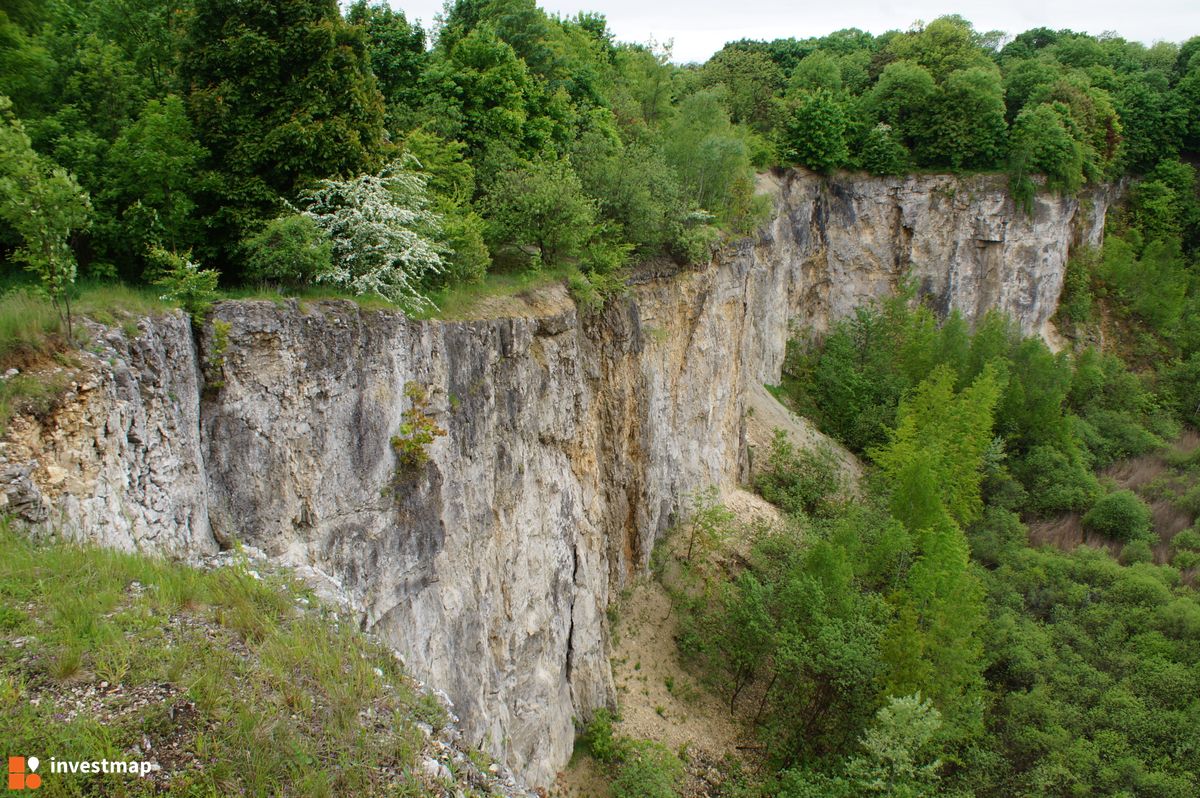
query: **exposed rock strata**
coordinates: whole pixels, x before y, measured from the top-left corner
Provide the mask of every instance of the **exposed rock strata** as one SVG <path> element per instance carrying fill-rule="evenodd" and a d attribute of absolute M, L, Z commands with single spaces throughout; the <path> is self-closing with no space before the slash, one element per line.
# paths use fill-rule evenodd
<path fill-rule="evenodd" d="M 1082 200 L 1040 197 L 1031 216 L 1017 214 L 996 177 L 824 178 L 791 171 L 764 179 L 776 197 L 776 215 L 759 236 L 732 247 L 705 269 L 640 282 L 598 317 L 582 319 L 561 287 L 511 304 L 501 315 L 472 321 L 411 321 L 395 313 L 362 310 L 349 302 L 221 304 L 214 317 L 231 325 L 221 390 L 202 392 L 200 375 L 210 337 L 193 347 L 182 313 L 143 321 L 136 336 L 106 330 L 91 379 L 46 423 L 25 422 L 4 446 L 0 491 L 32 521 L 52 520 L 77 535 L 116 545 L 189 555 L 240 539 L 290 563 L 310 565 L 337 578 L 363 611 L 364 624 L 395 644 L 414 673 L 451 695 L 469 741 L 493 752 L 534 783 L 546 783 L 571 754 L 574 720 L 615 699 L 606 656 L 608 599 L 646 562 L 655 538 L 677 518 L 690 493 L 713 483 L 730 487 L 746 474 L 745 411 L 748 388 L 779 379 L 789 329 L 817 331 L 909 278 L 939 310 L 958 310 L 972 322 L 993 306 L 1012 314 L 1026 331 L 1039 331 L 1055 309 L 1070 244 L 1098 241 L 1108 196 L 1098 190 Z M 416 474 L 400 474 L 389 441 L 400 425 L 409 380 L 431 389 L 433 417 L 449 432 L 430 447 L 431 462 Z"/>

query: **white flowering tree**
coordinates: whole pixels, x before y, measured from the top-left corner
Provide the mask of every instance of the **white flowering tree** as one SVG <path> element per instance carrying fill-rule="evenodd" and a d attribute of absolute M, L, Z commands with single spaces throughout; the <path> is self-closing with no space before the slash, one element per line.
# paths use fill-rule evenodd
<path fill-rule="evenodd" d="M 410 170 L 408 161 L 396 161 L 377 174 L 365 174 L 346 180 L 325 179 L 301 198 L 303 215 L 311 219 L 329 236 L 333 246 L 331 266 L 314 276 L 316 281 L 330 283 L 358 294 L 375 294 L 413 310 L 432 306 L 432 302 L 420 292 L 421 280 L 430 273 L 440 273 L 443 267 L 442 218 L 430 210 L 425 177 Z"/>

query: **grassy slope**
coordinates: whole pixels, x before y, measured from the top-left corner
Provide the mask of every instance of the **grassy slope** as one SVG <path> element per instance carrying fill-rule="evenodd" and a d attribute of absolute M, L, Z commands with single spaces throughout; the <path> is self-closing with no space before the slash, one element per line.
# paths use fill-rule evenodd
<path fill-rule="evenodd" d="M 0 631 L 0 737 L 5 753 L 63 760 L 154 760 L 164 768 L 145 780 L 126 775 L 69 776 L 44 772 L 42 795 L 376 795 L 409 796 L 441 794 L 434 781 L 416 771 L 427 739 L 418 722 L 438 729 L 447 717 L 437 700 L 416 690 L 391 653 L 315 603 L 311 595 L 283 575 L 257 575 L 244 563 L 204 571 L 148 557 L 58 543 L 33 543 L 0 524 Z"/>

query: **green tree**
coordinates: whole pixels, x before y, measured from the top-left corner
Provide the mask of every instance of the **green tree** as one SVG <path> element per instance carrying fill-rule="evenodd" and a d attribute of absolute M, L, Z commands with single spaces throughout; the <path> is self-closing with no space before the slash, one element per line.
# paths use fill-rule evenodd
<path fill-rule="evenodd" d="M 1026 180 L 1029 173 L 1045 174 L 1047 187 L 1062 192 L 1074 192 L 1083 184 L 1083 149 L 1068 129 L 1069 120 L 1066 107 L 1059 105 L 1042 104 L 1032 108 L 1026 107 L 1017 117 L 1012 128 L 1010 156 L 1012 173 L 1017 182 Z M 1028 187 L 1021 187 L 1025 192 L 1029 193 Z"/>
<path fill-rule="evenodd" d="M 917 497 L 920 492 L 909 484 L 913 473 L 928 471 L 918 484 L 935 484 L 940 505 L 959 523 L 967 523 L 977 518 L 982 509 L 980 492 L 982 457 L 992 440 L 992 415 L 1000 395 L 1000 386 L 993 370 L 989 366 L 964 390 L 955 395 L 956 374 L 946 366 L 938 366 L 900 406 L 897 425 L 887 447 L 874 451 L 873 456 L 896 491 L 893 503 L 894 513 L 912 529 L 921 528 L 935 519 Z"/>
<path fill-rule="evenodd" d="M 22 242 L 13 257 L 38 278 L 40 288 L 51 300 L 66 322 L 69 340 L 73 335 L 70 296 L 76 277 L 77 263 L 69 241 L 70 234 L 88 225 L 91 209 L 89 198 L 67 171 L 46 161 L 35 153 L 21 123 L 11 112 L 11 103 L 7 97 L 0 96 L 0 217 L 14 229 Z"/>
<path fill-rule="evenodd" d="M 826 89 L 818 89 L 811 92 L 803 93 L 789 102 L 783 111 L 784 117 L 780 132 L 780 149 L 785 158 L 820 172 L 830 172 L 844 165 L 850 154 L 845 140 L 846 126 L 846 116 L 841 104 L 833 93 Z"/>
<path fill-rule="evenodd" d="M 900 175 L 906 172 L 910 163 L 910 153 L 898 139 L 892 127 L 882 121 L 872 129 L 865 140 L 860 158 L 862 167 L 872 174 L 881 175 Z"/>
<path fill-rule="evenodd" d="M 533 85 L 525 64 L 508 44 L 498 38 L 492 28 L 485 26 L 475 30 L 459 41 L 442 57 L 435 60 L 422 78 L 427 96 L 425 112 L 430 129 L 447 139 L 460 139 L 467 143 L 470 155 L 477 155 L 491 146 L 507 146 L 519 153 L 525 152 L 524 137 Z"/>
<path fill-rule="evenodd" d="M 836 93 L 842 89 L 842 68 L 837 58 L 822 50 L 817 50 L 800 61 L 790 75 L 788 82 L 789 92 L 810 92 L 822 88 Z"/>
<path fill-rule="evenodd" d="M 918 25 L 908 32 L 893 37 L 887 44 L 887 50 L 900 60 L 911 60 L 924 68 L 940 83 L 946 81 L 951 74 L 959 71 L 991 67 L 991 60 L 984 46 L 985 38 L 975 31 L 969 22 L 957 15 L 949 15 L 934 20 L 926 25 Z"/>
<path fill-rule="evenodd" d="M 427 63 L 424 32 L 419 25 L 410 23 L 403 12 L 378 1 L 369 4 L 367 0 L 355 0 L 346 11 L 346 18 L 350 23 L 363 29 L 367 41 L 371 68 L 386 103 L 389 126 L 392 130 L 402 129 L 414 122 L 423 98 L 420 86 L 421 77 Z"/>
<path fill-rule="evenodd" d="M 107 155 L 105 189 L 98 199 L 108 211 L 108 250 L 140 263 L 149 246 L 160 245 L 173 249 L 186 249 L 196 243 L 194 188 L 200 166 L 208 153 L 195 141 L 182 99 L 170 94 L 163 100 L 150 100 L 135 121 L 121 132 Z"/>
<path fill-rule="evenodd" d="M 1007 128 L 1003 92 L 999 72 L 994 66 L 956 70 L 947 76 L 935 103 L 931 134 L 925 146 L 917 151 L 927 164 L 948 164 L 954 168 L 995 168 L 1000 162 L 1005 149 Z"/>
<path fill-rule="evenodd" d="M 646 45 L 623 45 L 618 48 L 614 57 L 616 73 L 613 91 L 613 108 L 621 117 L 636 120 L 643 125 L 652 126 L 661 124 L 669 118 L 678 91 L 679 77 L 677 68 L 671 63 L 671 47 L 660 47 L 653 43 Z"/>
<path fill-rule="evenodd" d="M 486 224 L 471 204 L 476 185 L 475 172 L 466 155 L 466 145 L 458 141 L 445 141 L 435 134 L 419 129 L 409 133 L 403 144 L 404 151 L 416 159 L 413 167 L 427 177 L 433 208 L 442 218 L 442 227 L 448 250 L 444 255 L 446 280 L 468 283 L 482 280 L 491 263 L 491 256 L 484 239 Z"/>
<path fill-rule="evenodd" d="M 696 92 L 681 101 L 675 117 L 665 131 L 664 155 L 681 182 L 685 197 L 690 204 L 709 211 L 724 222 L 744 210 L 734 201 L 739 195 L 739 187 L 752 186 L 753 174 L 746 140 L 732 124 L 724 107 L 723 90 L 717 87 Z"/>
<path fill-rule="evenodd" d="M 187 103 L 200 143 L 210 151 L 203 206 L 208 251 L 227 268 L 243 235 L 277 213 L 283 199 L 293 199 L 319 179 L 340 175 L 353 175 L 378 168 L 384 148 L 384 104 L 371 71 L 364 32 L 341 19 L 335 0 L 268 0 L 250 4 L 236 0 L 195 0 L 182 65 L 182 76 L 187 89 Z"/>
<path fill-rule="evenodd" d="M 725 47 L 710 59 L 701 70 L 705 85 L 723 84 L 726 89 L 725 96 L 731 119 L 734 123 L 744 123 L 764 131 L 769 127 L 772 101 L 783 85 L 783 75 L 777 65 L 765 54 L 736 48 Z"/>
<path fill-rule="evenodd" d="M 539 158 L 525 167 L 505 174 L 489 191 L 486 205 L 488 212 L 489 234 L 494 246 L 535 247 L 542 264 L 559 266 L 566 259 L 578 256 L 593 233 L 595 218 L 595 205 L 583 192 L 581 184 L 568 159 L 554 160 Z"/>
<path fill-rule="evenodd" d="M 867 795 L 881 795 L 890 798 L 931 798 L 939 794 L 941 761 L 933 754 L 935 737 L 942 726 L 941 715 L 931 702 L 916 694 L 903 697 L 891 697 L 886 705 L 879 709 L 872 724 L 859 739 L 863 754 L 851 759 L 847 764 L 847 772 L 857 788 Z"/>
<path fill-rule="evenodd" d="M 872 120 L 888 123 L 903 142 L 910 150 L 927 139 L 931 133 L 933 108 L 937 95 L 937 87 L 933 77 L 927 69 L 911 61 L 895 61 L 886 66 L 875 85 L 864 99 L 864 110 Z"/>

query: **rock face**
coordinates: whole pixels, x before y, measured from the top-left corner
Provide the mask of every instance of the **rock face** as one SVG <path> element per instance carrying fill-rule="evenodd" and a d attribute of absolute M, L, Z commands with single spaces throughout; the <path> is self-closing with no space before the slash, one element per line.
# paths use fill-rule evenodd
<path fill-rule="evenodd" d="M 1056 310 L 1070 247 L 1100 245 L 1107 208 L 1121 190 L 1108 186 L 1087 189 L 1074 199 L 1039 193 L 1028 214 L 1018 208 L 1006 190 L 1006 177 L 994 175 L 969 176 L 925 175 L 896 178 L 874 178 L 840 175 L 821 180 L 808 173 L 793 171 L 773 177 L 790 227 L 797 232 L 797 248 L 805 254 L 804 272 L 796 287 L 803 293 L 796 304 L 808 330 L 819 335 L 832 321 L 873 300 L 889 295 L 906 280 L 943 315 L 955 310 L 971 323 L 994 308 L 1009 314 L 1026 334 L 1038 334 Z"/>
<path fill-rule="evenodd" d="M 972 322 L 991 307 L 1010 312 L 1026 331 L 1038 330 L 1055 309 L 1070 245 L 1098 241 L 1109 196 L 1101 191 L 1081 200 L 1040 197 L 1031 217 L 1018 214 L 995 178 L 923 177 L 893 180 L 786 172 L 765 179 L 776 198 L 776 215 L 759 236 L 732 247 L 707 268 L 639 281 L 597 316 L 582 318 L 562 287 L 548 289 L 474 321 L 419 321 L 342 302 L 234 302 L 218 305 L 213 319 L 230 324 L 228 348 L 215 353 L 211 325 L 195 348 L 182 314 L 144 321 L 137 337 L 106 332 L 109 355 L 97 364 L 95 381 L 42 425 L 32 424 L 5 445 L 0 489 L 34 521 L 55 518 L 82 537 L 181 554 L 206 551 L 237 539 L 285 561 L 312 566 L 337 579 L 362 609 L 364 625 L 394 643 L 416 675 L 450 694 L 467 737 L 536 784 L 547 783 L 572 752 L 573 720 L 615 700 L 606 654 L 608 600 L 647 562 L 654 540 L 686 509 L 689 493 L 709 485 L 734 486 L 746 469 L 745 407 L 749 388 L 779 379 L 789 329 L 820 331 L 858 306 L 893 291 L 908 275 L 941 311 L 958 310 Z M 429 463 L 401 473 L 389 439 L 398 432 L 410 381 L 430 391 L 429 413 L 447 433 L 428 447 Z M 201 364 L 217 363 L 223 387 L 201 391 Z M 54 482 L 51 465 L 69 475 Z"/>
<path fill-rule="evenodd" d="M 0 449 L 0 508 L 32 523 L 44 522 L 69 537 L 96 541 L 125 550 L 143 549 L 183 555 L 217 551 L 208 523 L 207 484 L 201 455 L 199 417 L 201 381 L 189 320 L 182 313 L 140 321 L 135 335 L 87 322 L 88 345 L 80 354 L 87 375 L 74 382 L 54 415 L 44 423 L 27 418 L 15 418 Z"/>

